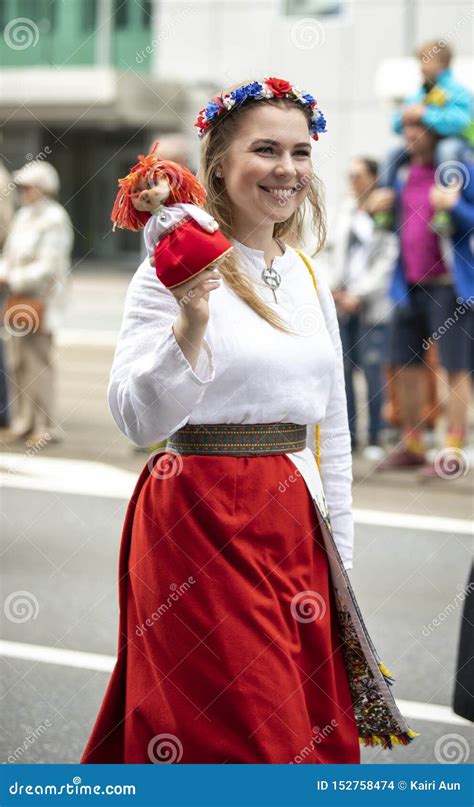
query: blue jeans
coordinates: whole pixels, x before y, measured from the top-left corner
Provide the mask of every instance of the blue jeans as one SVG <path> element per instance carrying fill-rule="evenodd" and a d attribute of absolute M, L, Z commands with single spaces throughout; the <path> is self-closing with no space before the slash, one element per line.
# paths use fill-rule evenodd
<path fill-rule="evenodd" d="M 364 374 L 367 386 L 367 401 L 369 426 L 368 431 L 369 444 L 375 444 L 379 441 L 380 433 L 382 427 L 381 412 L 383 401 L 383 365 L 387 360 L 387 352 L 389 328 L 387 324 L 367 325 L 362 323 L 359 314 L 339 315 L 339 325 L 344 358 L 344 369 L 349 425 L 351 440 L 355 443 L 357 436 L 357 413 L 354 386 L 354 371 L 360 369 Z"/>

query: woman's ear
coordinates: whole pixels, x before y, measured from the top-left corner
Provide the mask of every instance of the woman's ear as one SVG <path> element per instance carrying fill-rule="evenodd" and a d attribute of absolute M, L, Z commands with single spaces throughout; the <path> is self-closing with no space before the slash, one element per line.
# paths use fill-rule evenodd
<path fill-rule="evenodd" d="M 216 170 L 216 174 L 215 174 L 217 178 L 223 178 L 223 173 L 221 168 L 219 166 Z"/>

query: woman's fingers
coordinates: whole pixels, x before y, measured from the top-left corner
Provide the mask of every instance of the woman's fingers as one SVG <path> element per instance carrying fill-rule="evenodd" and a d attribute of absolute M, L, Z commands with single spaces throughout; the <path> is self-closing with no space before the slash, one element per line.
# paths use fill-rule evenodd
<path fill-rule="evenodd" d="M 202 282 L 207 283 L 212 280 L 216 280 L 221 278 L 221 276 L 217 269 L 205 269 L 197 275 L 192 278 L 188 281 L 186 281 L 175 288 L 176 292 L 181 295 L 187 294 L 191 290 L 198 287 Z"/>
<path fill-rule="evenodd" d="M 186 282 L 170 290 L 174 294 L 180 305 L 185 305 L 190 304 L 191 306 L 215 288 L 219 287 L 221 275 L 217 270 L 210 269 L 206 269 L 197 276 Z"/>
<path fill-rule="evenodd" d="M 196 287 L 188 292 L 188 294 L 184 296 L 196 302 L 205 296 L 207 300 L 209 292 L 216 288 L 220 287 L 220 281 L 210 281 L 205 283 L 200 284 Z M 183 301 L 180 303 L 183 304 Z"/>

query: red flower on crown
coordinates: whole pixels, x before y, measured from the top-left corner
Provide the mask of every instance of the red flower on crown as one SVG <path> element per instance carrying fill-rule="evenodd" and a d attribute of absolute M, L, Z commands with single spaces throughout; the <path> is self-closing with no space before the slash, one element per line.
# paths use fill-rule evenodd
<path fill-rule="evenodd" d="M 287 93 L 292 93 L 292 87 L 290 83 L 286 80 L 280 79 L 275 77 L 271 77 L 266 79 L 265 83 L 272 91 L 275 97 L 283 98 Z"/>

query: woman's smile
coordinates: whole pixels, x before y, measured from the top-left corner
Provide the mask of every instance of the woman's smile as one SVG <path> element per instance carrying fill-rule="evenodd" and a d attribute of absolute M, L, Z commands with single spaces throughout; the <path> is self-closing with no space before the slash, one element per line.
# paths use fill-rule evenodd
<path fill-rule="evenodd" d="M 281 187 L 275 187 L 259 185 L 258 187 L 262 190 L 279 199 L 287 199 L 296 193 L 298 189 L 297 186 L 280 188 Z"/>

